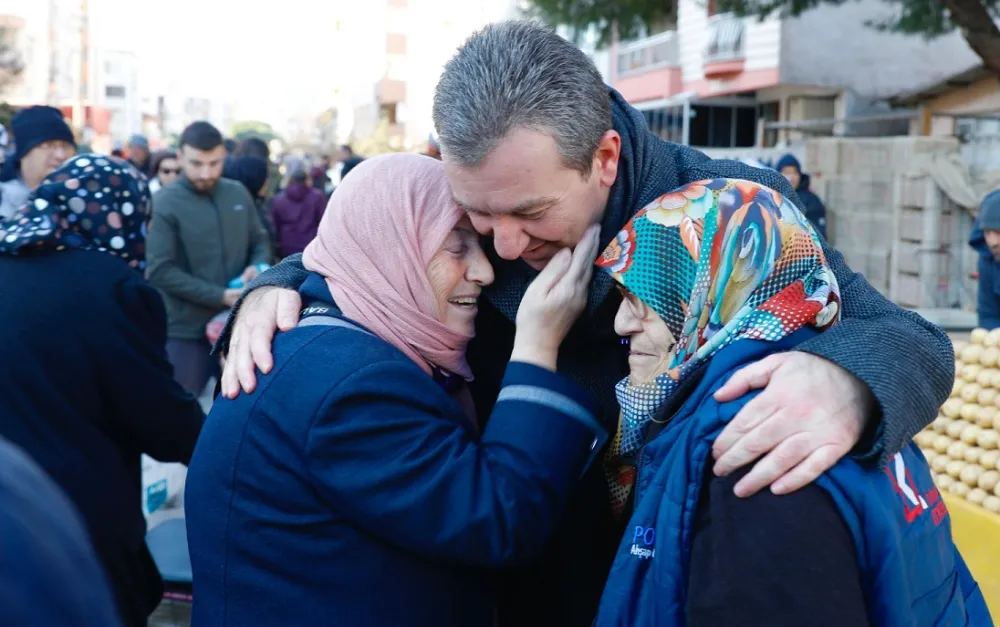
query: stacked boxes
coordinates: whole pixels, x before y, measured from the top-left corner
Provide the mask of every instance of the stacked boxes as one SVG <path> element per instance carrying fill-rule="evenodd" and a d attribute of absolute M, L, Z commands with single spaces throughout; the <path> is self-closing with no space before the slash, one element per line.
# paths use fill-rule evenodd
<path fill-rule="evenodd" d="M 806 145 L 805 169 L 813 176 L 812 188 L 827 205 L 828 236 L 853 270 L 862 273 L 875 288 L 898 304 L 914 308 L 967 307 L 975 293 L 975 285 L 970 275 L 975 266 L 966 242 L 971 226 L 971 217 L 941 194 L 930 177 L 910 175 L 916 161 L 921 156 L 958 153 L 958 143 L 954 137 L 906 137 L 862 138 L 837 137 L 809 139 Z"/>

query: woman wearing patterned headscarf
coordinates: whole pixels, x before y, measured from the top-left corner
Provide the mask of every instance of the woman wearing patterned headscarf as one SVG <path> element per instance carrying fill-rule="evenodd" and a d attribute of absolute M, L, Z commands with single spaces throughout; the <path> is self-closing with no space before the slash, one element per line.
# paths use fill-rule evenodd
<path fill-rule="evenodd" d="M 163 462 L 188 462 L 204 417 L 199 404 L 174 381 L 166 353 L 166 315 L 160 296 L 143 278 L 145 228 L 151 201 L 144 178 L 127 162 L 98 155 L 81 155 L 67 162 L 42 182 L 19 213 L 0 225 L 0 321 L 0 342 L 4 346 L 0 369 L 0 434 L 27 451 L 67 494 L 81 514 L 115 595 L 124 625 L 143 625 L 162 597 L 162 582 L 145 544 L 145 522 L 141 507 L 140 454 L 145 453 Z"/>
<path fill-rule="evenodd" d="M 952 543 L 943 502 L 933 484 L 926 461 L 914 445 L 892 458 L 888 467 L 871 468 L 851 459 L 842 460 L 812 485 L 784 497 L 765 492 L 742 500 L 733 493 L 745 470 L 728 477 L 715 477 L 710 464 L 712 443 L 730 419 L 756 394 L 725 404 L 713 396 L 737 369 L 799 345 L 839 321 L 839 289 L 824 257 L 818 236 L 798 209 L 778 193 L 746 181 L 719 179 L 693 183 L 658 199 L 638 213 L 607 248 L 597 264 L 617 282 L 623 297 L 614 326 L 630 345 L 630 375 L 616 387 L 621 413 L 617 433 L 604 460 L 614 511 L 628 524 L 602 598 L 596 626 L 738 626 L 991 625 L 983 598 Z"/>

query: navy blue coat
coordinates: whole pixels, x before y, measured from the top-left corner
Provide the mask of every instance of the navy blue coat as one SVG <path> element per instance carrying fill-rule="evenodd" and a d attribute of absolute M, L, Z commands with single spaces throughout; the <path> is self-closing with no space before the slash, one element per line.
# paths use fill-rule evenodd
<path fill-rule="evenodd" d="M 562 376 L 525 363 L 511 363 L 488 426 L 480 438 L 472 422 L 443 388 L 395 347 L 367 332 L 339 327 L 301 326 L 276 338 L 272 373 L 260 377 L 257 391 L 231 401 L 219 399 L 207 421 L 190 467 L 186 492 L 186 513 L 194 579 L 193 627 L 288 625 L 486 627 L 493 625 L 495 599 L 490 568 L 532 559 L 550 537 L 569 493 L 583 471 L 599 435 L 593 398 Z M 329 301 L 324 284 L 313 276 L 302 291 Z"/>
<path fill-rule="evenodd" d="M 984 231 L 979 225 L 977 221 L 970 236 L 969 244 L 977 252 L 978 264 L 978 284 L 977 303 L 978 325 L 983 328 L 990 330 L 1000 328 L 1000 263 L 994 257 L 986 243 Z"/>
<path fill-rule="evenodd" d="M 711 447 L 726 424 L 760 392 L 756 391 L 730 403 L 718 403 L 712 395 L 741 368 L 779 352 L 793 350 L 818 334 L 808 327 L 778 341 L 743 340 L 722 348 L 705 366 L 700 379 L 689 380 L 694 389 L 661 407 L 658 424 L 653 424 L 641 453 L 634 491 L 634 506 L 602 599 L 596 623 L 597 627 L 694 627 L 723 624 L 714 617 L 738 615 L 741 596 L 762 595 L 775 605 L 767 622 L 745 617 L 743 625 L 831 625 L 830 615 L 838 615 L 837 625 L 870 625 L 910 627 L 938 625 L 992 627 L 983 596 L 953 542 L 946 506 L 933 482 L 927 461 L 912 442 L 882 467 L 869 468 L 845 457 L 806 490 L 824 490 L 830 497 L 824 505 L 802 510 L 794 497 L 773 498 L 765 491 L 748 499 L 770 502 L 772 540 L 796 541 L 787 535 L 805 527 L 820 528 L 832 509 L 840 513 L 853 541 L 846 544 L 857 553 L 857 570 L 840 570 L 833 579 L 825 569 L 832 553 L 842 558 L 845 538 L 837 542 L 829 536 L 799 555 L 794 564 L 775 564 L 771 553 L 735 554 L 700 543 L 694 518 L 705 497 L 704 483 L 712 465 Z M 688 604 L 695 589 L 688 583 L 693 569 L 723 571 L 711 578 L 715 596 L 692 606 Z M 730 578 L 734 568 L 743 569 L 745 577 L 735 584 Z M 744 524 L 762 524 L 758 518 Z"/>
<path fill-rule="evenodd" d="M 167 462 L 186 462 L 192 453 L 204 417 L 197 401 L 175 382 L 166 354 L 166 315 L 162 299 L 154 288 L 119 258 L 97 251 L 67 250 L 23 257 L 0 256 L 0 345 L 4 346 L 0 369 L 0 434 L 25 450 L 64 491 L 80 512 L 115 593 L 125 625 L 145 625 L 147 616 L 161 602 L 162 581 L 145 545 L 146 526 L 141 507 L 141 452 Z"/>

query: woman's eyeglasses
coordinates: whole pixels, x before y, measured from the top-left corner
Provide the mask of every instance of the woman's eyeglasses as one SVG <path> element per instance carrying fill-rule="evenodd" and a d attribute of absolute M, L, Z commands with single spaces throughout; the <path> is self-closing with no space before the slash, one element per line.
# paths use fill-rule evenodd
<path fill-rule="evenodd" d="M 623 300 L 628 307 L 630 312 L 636 319 L 641 320 L 645 319 L 648 314 L 648 306 L 640 300 L 636 295 L 620 284 L 616 284 L 616 288 L 621 295 Z"/>
<path fill-rule="evenodd" d="M 177 175 L 181 172 L 180 168 L 162 168 L 158 171 L 160 175 Z"/>

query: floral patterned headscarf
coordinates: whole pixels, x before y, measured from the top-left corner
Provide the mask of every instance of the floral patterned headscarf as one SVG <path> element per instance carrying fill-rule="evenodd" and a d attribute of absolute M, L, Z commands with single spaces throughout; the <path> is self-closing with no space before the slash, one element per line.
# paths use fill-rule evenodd
<path fill-rule="evenodd" d="M 664 372 L 648 383 L 634 383 L 628 377 L 615 388 L 622 411 L 618 431 L 605 460 L 615 511 L 621 514 L 635 478 L 633 459 L 642 446 L 651 421 L 657 410 L 671 398 L 686 377 L 725 346 L 744 339 L 776 341 L 807 325 L 823 329 L 839 320 L 840 306 L 838 285 L 827 263 L 818 236 L 801 212 L 781 194 L 753 182 L 731 179 L 715 179 L 691 183 L 659 198 L 640 211 L 617 235 L 596 264 L 612 278 L 662 318 L 676 339 Z"/>
<path fill-rule="evenodd" d="M 71 248 L 93 249 L 119 257 L 135 270 L 142 272 L 145 267 L 145 249 L 146 223 L 151 207 L 150 195 L 145 177 L 129 163 L 115 158 L 92 154 L 84 154 L 72 158 L 48 176 L 34 192 L 20 212 L 4 222 L 0 222 L 0 254 L 20 255 Z"/>

